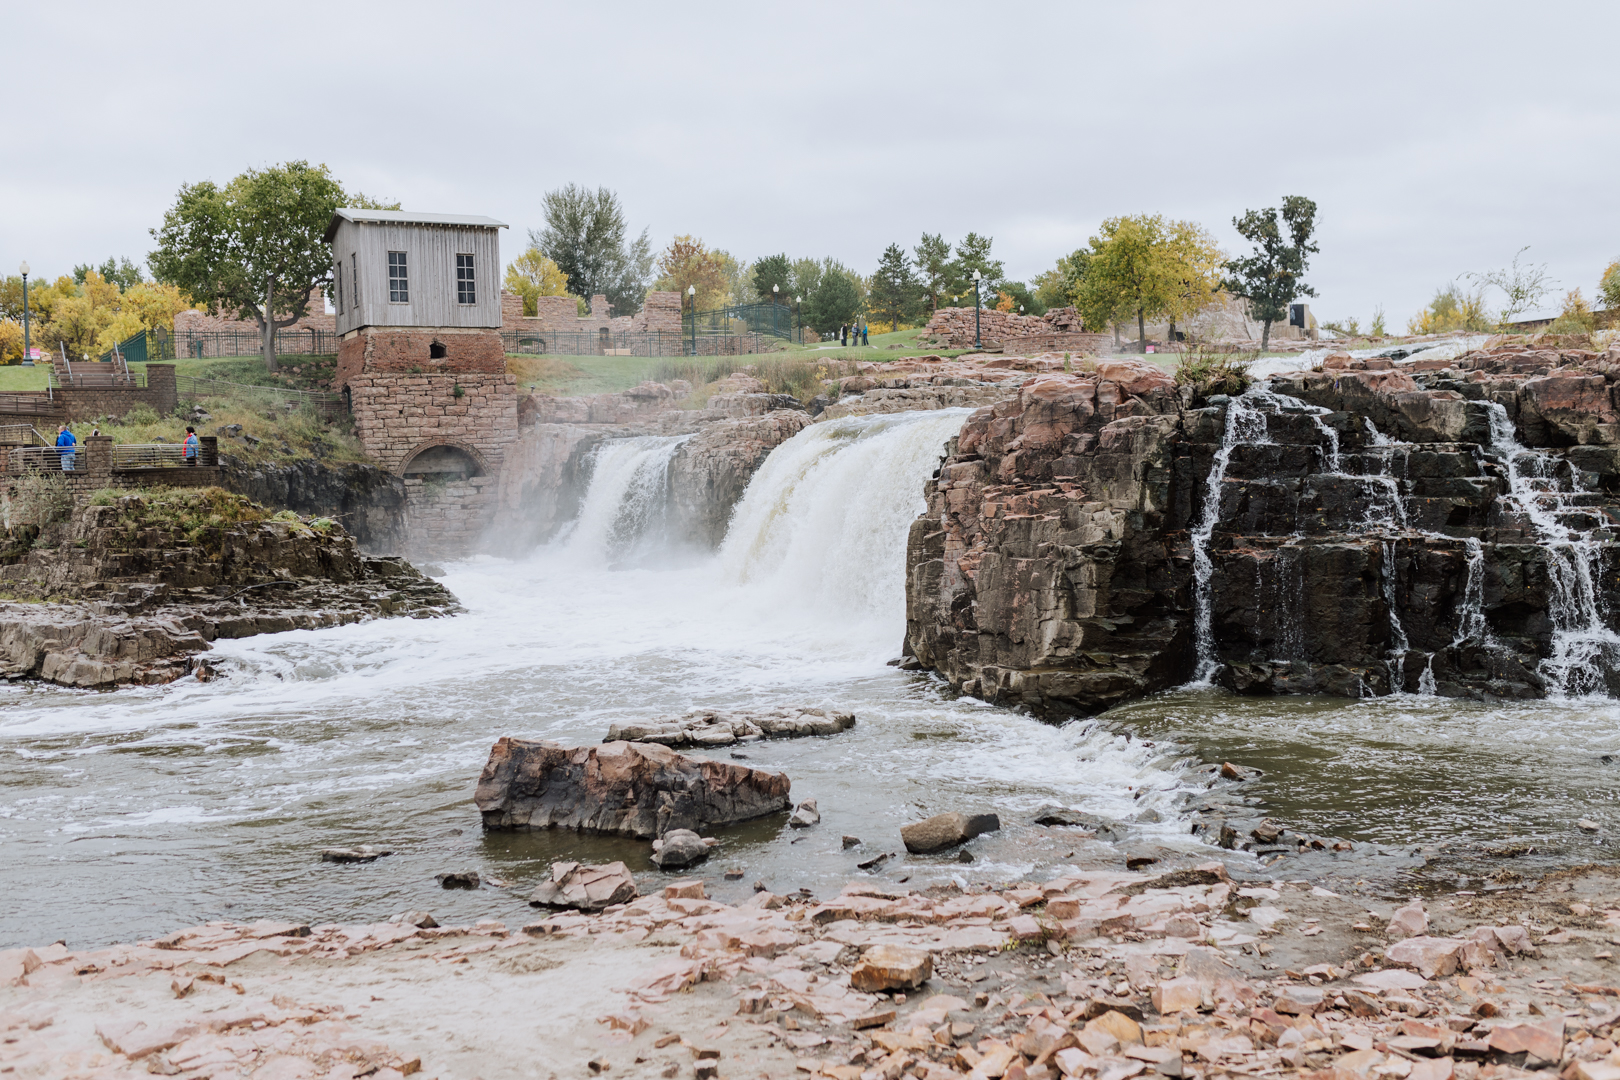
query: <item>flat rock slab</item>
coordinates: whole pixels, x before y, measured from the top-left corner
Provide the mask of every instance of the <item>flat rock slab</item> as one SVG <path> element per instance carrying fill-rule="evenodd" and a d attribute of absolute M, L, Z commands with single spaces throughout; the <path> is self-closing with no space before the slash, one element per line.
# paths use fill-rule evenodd
<path fill-rule="evenodd" d="M 710 710 L 694 710 L 676 720 L 613 724 L 604 742 L 624 741 L 649 742 L 669 746 L 720 746 L 764 738 L 836 735 L 855 726 L 855 716 L 850 712 L 817 708 L 781 708 L 755 712 L 729 712 Z"/>
<path fill-rule="evenodd" d="M 659 744 L 618 741 L 597 746 L 563 747 L 554 743 L 503 737 L 493 746 L 474 796 L 486 830 L 560 828 L 652 839 L 676 829 L 695 830 L 757 818 L 789 808 L 790 780 L 785 774 L 683 755 Z"/>

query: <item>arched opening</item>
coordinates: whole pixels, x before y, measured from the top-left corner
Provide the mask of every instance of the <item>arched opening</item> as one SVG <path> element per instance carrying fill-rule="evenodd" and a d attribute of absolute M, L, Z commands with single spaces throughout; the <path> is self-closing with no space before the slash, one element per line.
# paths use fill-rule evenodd
<path fill-rule="evenodd" d="M 483 475 L 484 469 L 469 453 L 457 447 L 445 445 L 436 445 L 425 448 L 413 456 L 402 469 L 402 474 L 407 478 L 448 481 Z"/>
<path fill-rule="evenodd" d="M 447 356 L 447 347 L 441 342 L 435 339 L 430 345 L 430 359 L 445 359 Z"/>

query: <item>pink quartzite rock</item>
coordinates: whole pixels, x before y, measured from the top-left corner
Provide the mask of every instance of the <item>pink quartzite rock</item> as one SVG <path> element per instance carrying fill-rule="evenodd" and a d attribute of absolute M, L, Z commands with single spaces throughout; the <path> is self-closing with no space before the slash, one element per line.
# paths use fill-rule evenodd
<path fill-rule="evenodd" d="M 661 745 L 624 742 L 569 748 L 550 743 L 504 737 L 494 745 L 475 792 L 475 800 L 488 830 L 520 830 L 558 827 L 651 839 L 674 829 L 698 830 L 716 825 L 753 819 L 789 808 L 790 781 L 784 774 L 682 755 Z"/>
<path fill-rule="evenodd" d="M 1428 917 L 1420 901 L 1415 901 L 1396 910 L 1392 915 L 1387 928 L 1388 935 L 1393 938 L 1406 938 L 1424 934 L 1428 925 Z"/>
<path fill-rule="evenodd" d="M 1443 978 L 1456 970 L 1465 947 L 1470 943 L 1462 939 L 1440 938 L 1429 936 L 1413 936 L 1391 945 L 1385 952 L 1385 959 L 1390 963 L 1412 968 L 1427 978 Z"/>
<path fill-rule="evenodd" d="M 585 866 L 572 862 L 559 862 L 552 865 L 552 878 L 538 887 L 530 898 L 530 905 L 596 911 L 634 899 L 638 894 L 634 881 L 624 864 L 619 862 L 598 866 Z"/>
<path fill-rule="evenodd" d="M 932 959 L 928 952 L 919 949 L 890 945 L 876 945 L 866 951 L 850 974 L 851 986 L 856 990 L 867 992 L 896 989 L 902 990 L 916 988 L 932 976 Z"/>

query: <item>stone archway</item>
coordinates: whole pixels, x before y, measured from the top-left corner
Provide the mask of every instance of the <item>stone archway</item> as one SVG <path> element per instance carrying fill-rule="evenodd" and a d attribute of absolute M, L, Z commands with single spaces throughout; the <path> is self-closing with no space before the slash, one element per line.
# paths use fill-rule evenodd
<path fill-rule="evenodd" d="M 434 440 L 420 445 L 413 449 L 398 469 L 399 474 L 408 478 L 455 480 L 487 475 L 491 472 L 488 463 L 476 449 L 452 440 Z"/>

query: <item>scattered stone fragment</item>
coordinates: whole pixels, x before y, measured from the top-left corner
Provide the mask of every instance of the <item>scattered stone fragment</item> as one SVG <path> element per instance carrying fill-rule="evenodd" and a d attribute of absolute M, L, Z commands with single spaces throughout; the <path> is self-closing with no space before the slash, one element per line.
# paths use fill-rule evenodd
<path fill-rule="evenodd" d="M 846 850 L 852 847 L 861 845 L 861 840 L 857 837 L 846 835 L 842 837 L 842 847 Z"/>
<path fill-rule="evenodd" d="M 933 962 L 928 952 L 918 949 L 893 945 L 876 945 L 864 952 L 850 975 L 850 984 L 856 990 L 868 993 L 889 990 L 907 990 L 916 988 L 929 979 L 933 970 Z"/>
<path fill-rule="evenodd" d="M 1420 900 L 1414 900 L 1409 904 L 1395 910 L 1386 929 L 1387 934 L 1393 938 L 1403 938 L 1421 935 L 1426 931 L 1428 924 L 1428 916 Z"/>
<path fill-rule="evenodd" d="M 901 828 L 902 839 L 908 851 L 916 854 L 937 852 L 966 842 L 986 832 L 1000 830 L 999 818 L 994 813 L 968 814 L 950 811 Z"/>
<path fill-rule="evenodd" d="M 397 924 L 414 926 L 420 929 L 428 929 L 437 928 L 439 924 L 431 913 L 424 911 L 407 911 L 396 915 L 390 921 Z"/>
<path fill-rule="evenodd" d="M 475 871 L 444 872 L 434 876 L 442 888 L 449 889 L 477 889 L 481 883 L 480 875 Z"/>
<path fill-rule="evenodd" d="M 788 823 L 790 827 L 799 828 L 806 828 L 817 824 L 821 821 L 816 799 L 808 799 L 799 803 L 790 817 Z"/>
<path fill-rule="evenodd" d="M 1600 824 L 1589 819 L 1584 818 L 1577 821 L 1577 826 L 1580 830 L 1590 832 L 1598 832 L 1600 828 Z"/>
<path fill-rule="evenodd" d="M 621 861 L 592 867 L 574 862 L 558 862 L 551 865 L 551 880 L 541 884 L 530 897 L 530 906 L 538 907 L 569 908 L 586 911 L 598 911 L 611 905 L 625 903 L 637 897 L 638 891 L 629 871 Z"/>

